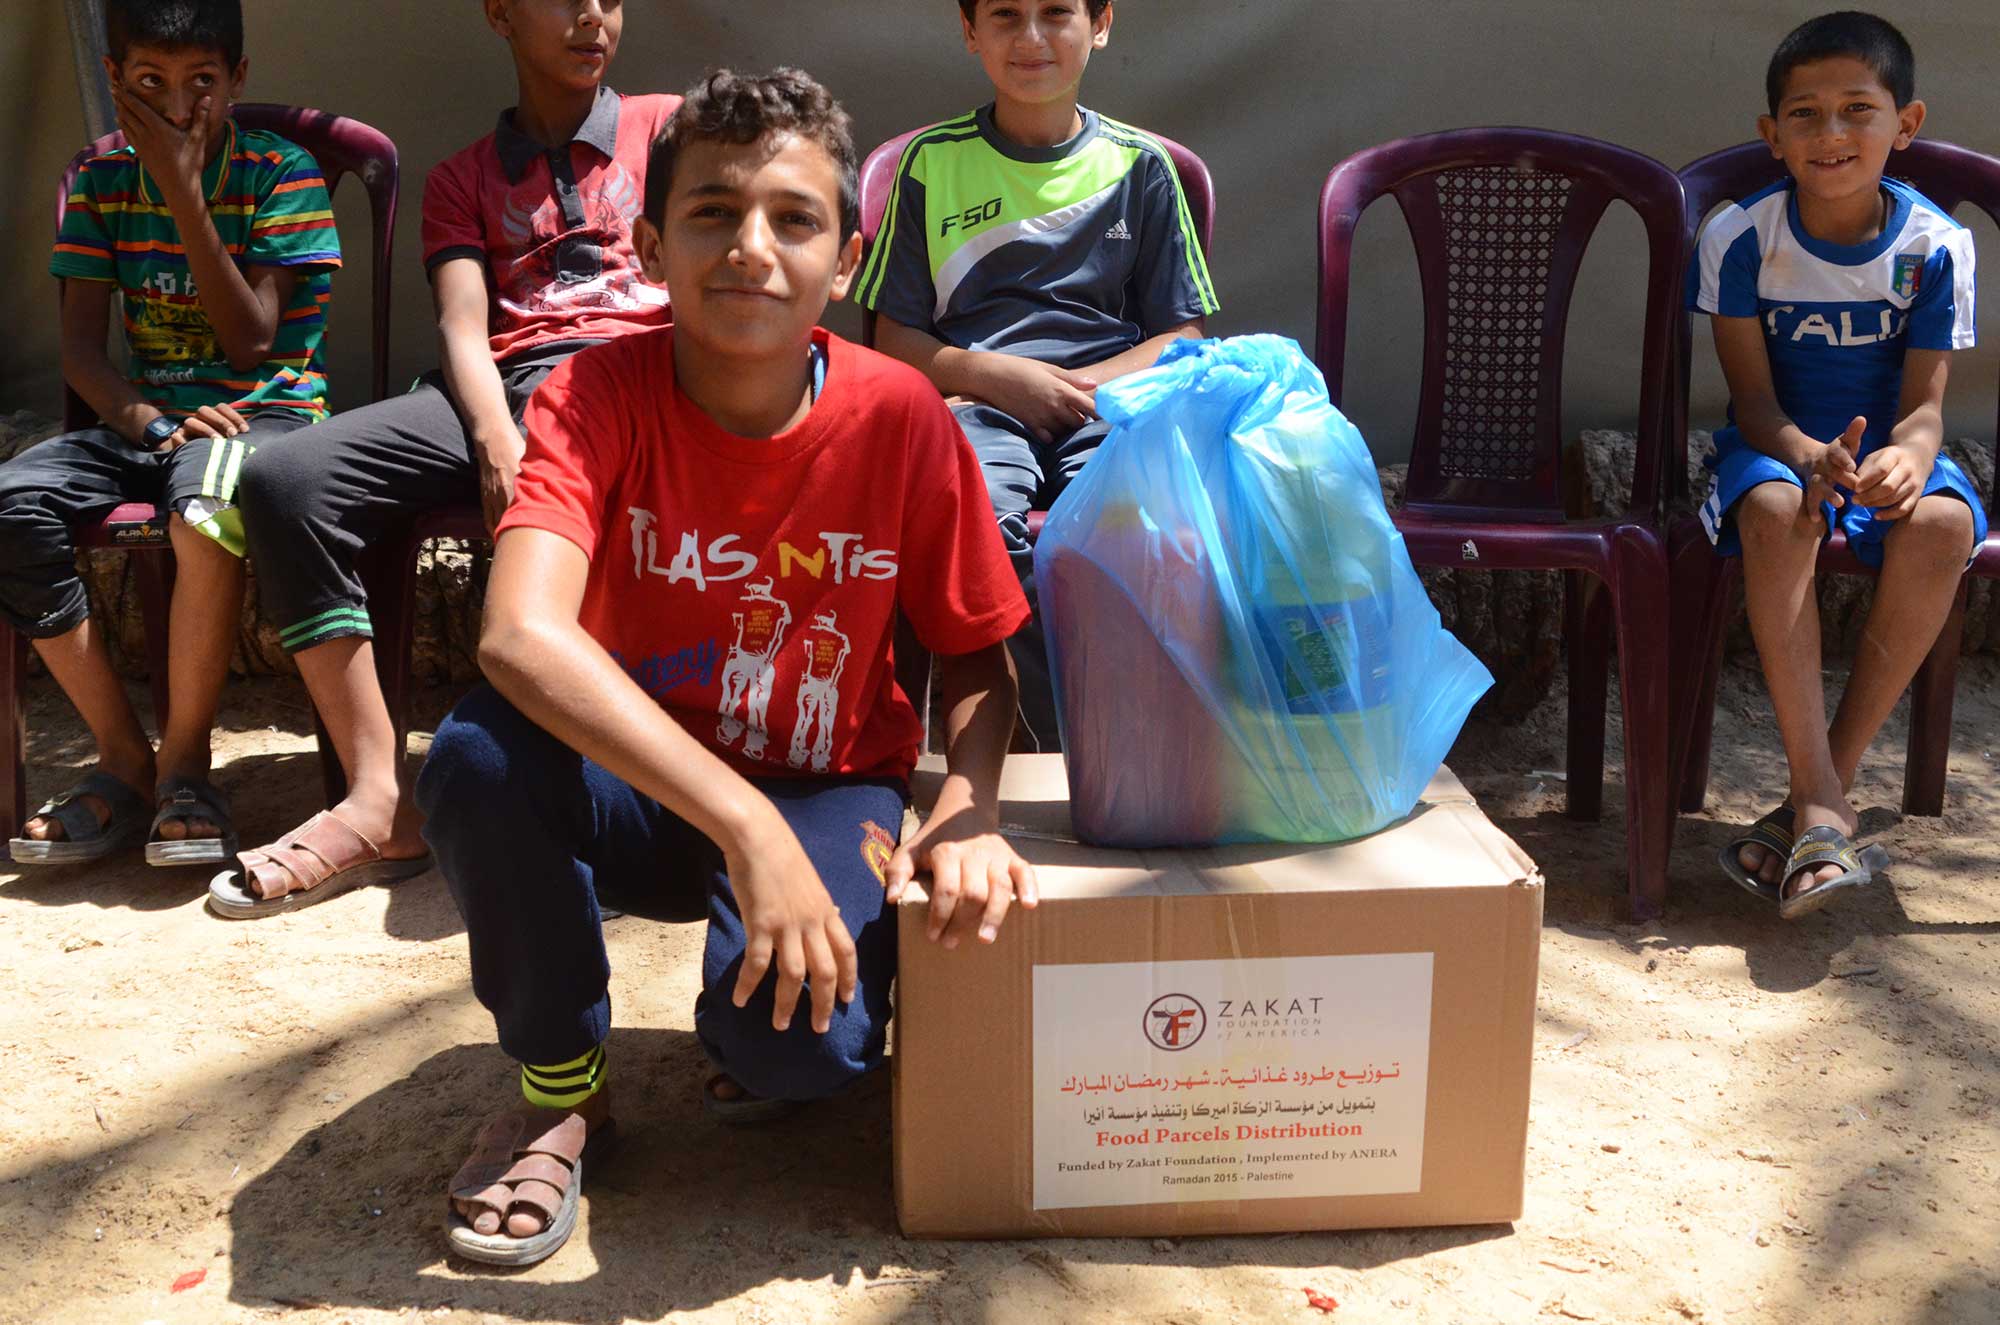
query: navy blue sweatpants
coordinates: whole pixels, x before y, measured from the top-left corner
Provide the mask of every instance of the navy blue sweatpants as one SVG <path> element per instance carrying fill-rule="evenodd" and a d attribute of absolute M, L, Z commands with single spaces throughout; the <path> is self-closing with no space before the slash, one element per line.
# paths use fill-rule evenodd
<path fill-rule="evenodd" d="M 502 1049 L 524 1063 L 555 1064 L 579 1058 L 605 1039 L 610 1028 L 609 962 L 601 931 L 600 899 L 674 919 L 709 923 L 695 1030 L 710 1059 L 755 1096 L 799 1100 L 825 1097 L 883 1061 L 896 949 L 894 909 L 886 906 L 880 874 L 899 832 L 907 792 L 893 780 L 758 779 L 829 889 L 857 946 L 859 979 L 855 1002 L 836 1006 L 828 1033 L 815 1034 L 805 996 L 785 1032 L 772 1029 L 775 970 L 742 1010 L 730 1001 L 747 942 L 721 850 L 706 836 L 539 727 L 488 686 L 469 693 L 440 726 L 416 787 L 429 841 L 467 925 L 475 995 L 495 1016 Z"/>

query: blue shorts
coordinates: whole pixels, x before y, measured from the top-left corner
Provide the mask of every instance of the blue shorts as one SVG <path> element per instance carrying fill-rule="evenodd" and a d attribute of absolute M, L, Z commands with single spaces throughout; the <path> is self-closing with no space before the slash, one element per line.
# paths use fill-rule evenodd
<path fill-rule="evenodd" d="M 1749 446 L 1733 426 L 1715 432 L 1715 454 L 1705 462 L 1714 475 L 1713 489 L 1698 514 L 1718 554 L 1739 556 L 1742 549 L 1734 515 L 1736 505 L 1755 485 L 1776 480 L 1803 490 L 1805 482 L 1785 464 Z M 1884 539 L 1894 521 L 1878 519 L 1873 510 L 1850 502 L 1842 507 L 1821 503 L 1828 536 L 1837 528 L 1844 533 L 1858 560 L 1872 569 L 1881 569 Z M 1974 515 L 1972 554 L 1976 556 L 1988 533 L 1983 502 L 1969 478 L 1949 457 L 1939 454 L 1924 488 L 1924 495 L 1945 494 L 1965 502 Z"/>

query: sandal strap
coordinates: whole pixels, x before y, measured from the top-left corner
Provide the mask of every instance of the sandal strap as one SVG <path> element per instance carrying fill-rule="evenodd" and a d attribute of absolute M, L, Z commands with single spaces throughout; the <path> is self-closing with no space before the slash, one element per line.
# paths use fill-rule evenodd
<path fill-rule="evenodd" d="M 1862 868 L 1857 850 L 1845 834 L 1829 826 L 1819 826 L 1805 831 L 1796 839 L 1786 865 L 1786 879 L 1790 878 L 1803 870 L 1824 864 L 1836 864 L 1851 873 Z"/>
<path fill-rule="evenodd" d="M 74 843 L 87 842 L 95 839 L 105 831 L 105 826 L 80 796 L 64 795 L 48 803 L 37 816 L 53 819 L 63 830 L 66 841 Z"/>
<path fill-rule="evenodd" d="M 1789 854 L 1796 840 L 1792 828 L 1794 816 L 1790 806 L 1782 806 L 1761 818 L 1731 845 L 1740 848 L 1744 844 L 1758 845 L 1779 854 Z"/>
<path fill-rule="evenodd" d="M 297 892 L 308 891 L 324 881 L 325 876 L 316 874 L 313 860 L 275 844 L 268 848 L 242 853 L 239 858 L 246 881 L 257 896 L 265 900 L 273 900 Z"/>
<path fill-rule="evenodd" d="M 567 1183 L 571 1169 L 560 1160 L 548 1154 L 532 1153 L 522 1155 L 507 1171 L 500 1181 L 509 1185 L 516 1186 L 529 1181 L 541 1182 L 559 1189 Z"/>
<path fill-rule="evenodd" d="M 52 819 L 63 828 L 66 840 L 73 842 L 89 842 L 105 834 L 121 818 L 136 809 L 144 810 L 145 802 L 136 791 L 112 775 L 96 770 L 46 802 L 32 817 Z M 102 824 L 84 800 L 93 797 L 105 803 L 109 816 Z"/>
<path fill-rule="evenodd" d="M 270 900 L 317 887 L 340 870 L 382 859 L 379 850 L 367 837 L 328 811 L 321 811 L 271 844 L 239 855 L 247 885 L 261 898 Z M 263 869 L 268 865 L 284 872 L 283 879 Z"/>
<path fill-rule="evenodd" d="M 566 1176 L 561 1187 L 537 1180 L 528 1180 L 513 1188 L 511 1198 L 504 1214 L 510 1215 L 524 1208 L 540 1216 L 545 1228 L 553 1224 L 564 1204 L 564 1191 L 568 1181 Z"/>
<path fill-rule="evenodd" d="M 157 811 L 151 823 L 150 836 L 157 840 L 163 825 L 170 822 L 208 821 L 216 827 L 218 838 L 227 839 L 234 836 L 227 795 L 205 779 L 178 774 L 161 782 L 155 791 Z"/>
<path fill-rule="evenodd" d="M 583 1118 L 572 1114 L 550 1124 L 526 1110 L 515 1110 L 488 1120 L 476 1137 L 471 1153 L 451 1180 L 451 1198 L 484 1206 L 505 1215 L 517 1202 L 541 1211 L 551 1221 L 560 1210 L 563 1192 L 575 1172 L 589 1134 Z M 546 1187 L 556 1192 L 555 1206 L 544 1210 L 540 1199 L 531 1199 L 521 1188 Z"/>

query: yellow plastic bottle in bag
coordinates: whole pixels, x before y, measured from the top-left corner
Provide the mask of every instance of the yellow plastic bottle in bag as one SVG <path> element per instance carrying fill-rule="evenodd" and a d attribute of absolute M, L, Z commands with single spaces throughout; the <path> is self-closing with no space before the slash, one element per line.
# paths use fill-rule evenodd
<path fill-rule="evenodd" d="M 1377 752 L 1394 752 L 1387 567 L 1378 565 L 1382 551 L 1364 540 L 1342 540 L 1343 479 L 1303 463 L 1310 449 L 1286 447 L 1287 431 L 1269 427 L 1235 461 L 1247 514 L 1233 531 L 1250 637 L 1236 659 L 1240 707 L 1252 778 L 1242 797 L 1243 817 L 1252 835 L 1278 840 L 1313 841 L 1353 837 L 1379 827 L 1381 801 L 1389 781 Z"/>

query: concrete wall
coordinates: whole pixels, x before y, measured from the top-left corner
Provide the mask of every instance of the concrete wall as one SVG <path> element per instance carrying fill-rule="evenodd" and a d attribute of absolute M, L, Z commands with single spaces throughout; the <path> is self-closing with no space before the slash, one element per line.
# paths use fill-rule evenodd
<path fill-rule="evenodd" d="M 1520 124 L 1594 133 L 1677 165 L 1752 134 L 1767 54 L 1786 28 L 1824 6 L 1795 0 L 1751 6 L 1712 0 L 1419 0 L 1395 5 L 1326 0 L 1121 0 L 1111 46 L 1093 65 L 1084 87 L 1089 104 L 1186 142 L 1207 158 L 1221 196 L 1212 267 L 1225 307 L 1215 331 L 1277 330 L 1310 345 L 1314 323 L 1314 209 L 1324 173 L 1345 154 L 1392 137 L 1471 124 Z M 417 0 L 404 4 L 249 0 L 250 97 L 318 105 L 369 120 L 395 138 L 404 157 L 405 207 L 397 238 L 395 373 L 406 381 L 435 357 L 416 226 L 424 170 L 485 131 L 512 97 L 511 64 L 472 0 Z M 626 39 L 611 82 L 625 91 L 679 90 L 710 64 L 806 66 L 845 99 L 867 144 L 983 101 L 987 86 L 961 45 L 950 0 L 626 0 Z M 60 7 L 41 0 L 0 0 L 0 176 L 15 182 L 0 213 L 0 250 L 16 275 L 0 292 L 0 408 L 55 408 L 54 288 L 44 277 L 52 180 L 83 135 Z M 1390 204 L 1371 211 L 1362 228 L 1348 406 L 1382 457 L 1404 454 L 1422 329 L 1401 217 Z M 1572 427 L 1630 424 L 1643 276 L 1637 220 L 1615 208 L 1587 262 L 1570 339 L 1566 405 Z M 1888 11 L 1915 43 L 1932 134 L 2000 155 L 2000 89 L 1989 58 L 2000 46 L 2000 9 L 1982 0 L 1945 0 Z M 332 357 L 337 402 L 354 403 L 365 380 L 365 212 L 357 189 L 335 199 L 353 268 L 338 282 Z M 1953 432 L 1993 436 L 2000 298 L 1989 275 L 1979 350 L 1960 357 L 1949 405 Z M 1718 416 L 1723 395 L 1704 339 L 1697 351 L 1696 422 Z M 2000 270 L 2000 238 L 1983 218 L 1974 224 L 1990 270 Z M 829 324 L 852 335 L 852 310 L 835 309 Z"/>

